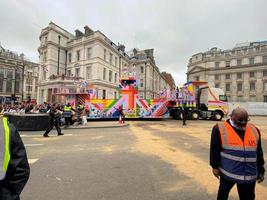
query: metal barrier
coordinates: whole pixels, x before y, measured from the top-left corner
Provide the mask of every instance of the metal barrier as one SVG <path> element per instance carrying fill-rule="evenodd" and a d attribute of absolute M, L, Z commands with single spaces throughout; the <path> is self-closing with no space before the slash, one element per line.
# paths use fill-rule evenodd
<path fill-rule="evenodd" d="M 49 120 L 49 115 L 47 114 L 23 114 L 9 113 L 4 115 L 7 117 L 8 117 L 9 122 L 13 124 L 19 131 L 41 131 L 46 130 L 47 126 L 48 128 Z"/>

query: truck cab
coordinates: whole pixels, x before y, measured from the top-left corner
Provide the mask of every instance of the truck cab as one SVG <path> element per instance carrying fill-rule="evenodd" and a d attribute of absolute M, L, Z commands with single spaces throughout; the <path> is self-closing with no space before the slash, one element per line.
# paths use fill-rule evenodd
<path fill-rule="evenodd" d="M 181 106 L 185 107 L 187 114 L 187 118 L 195 120 L 200 118 L 203 119 L 215 120 L 220 121 L 228 112 L 228 108 L 227 99 L 222 89 L 218 88 L 213 88 L 209 86 L 207 82 L 199 81 L 191 81 L 184 84 L 180 89 L 177 96 L 178 98 L 174 101 L 170 103 L 169 111 L 171 116 L 176 119 L 182 119 L 181 110 Z"/>

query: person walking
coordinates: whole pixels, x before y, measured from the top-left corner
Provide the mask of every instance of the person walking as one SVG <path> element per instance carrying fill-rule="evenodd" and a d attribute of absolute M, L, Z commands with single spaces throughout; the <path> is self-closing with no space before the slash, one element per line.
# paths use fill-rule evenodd
<path fill-rule="evenodd" d="M 20 200 L 20 195 L 28 180 L 30 175 L 30 169 L 25 148 L 23 143 L 17 130 L 13 125 L 8 123 L 7 117 L 1 117 L 0 120 L 0 200 Z"/>
<path fill-rule="evenodd" d="M 125 116 L 123 112 L 123 105 L 122 105 L 121 106 L 120 105 L 118 109 L 117 109 L 119 114 L 119 118 L 120 116 L 123 124 L 124 122 L 124 120 Z"/>
<path fill-rule="evenodd" d="M 53 128 L 55 125 L 58 135 L 59 136 L 64 135 L 61 131 L 60 125 L 60 121 L 61 115 L 60 107 L 56 105 L 54 105 L 50 108 L 49 115 L 50 119 L 49 121 L 49 125 L 46 130 L 44 134 L 42 135 L 45 137 L 49 137 L 49 133 Z"/>
<path fill-rule="evenodd" d="M 218 178 L 220 182 L 220 184 L 217 196 L 217 200 L 227 200 L 231 189 L 236 184 L 240 200 L 255 200 L 255 185 L 257 180 L 259 183 L 263 181 L 265 172 L 264 165 L 264 158 L 261 143 L 261 135 L 259 129 L 254 126 L 253 124 L 249 123 L 248 114 L 246 110 L 242 108 L 237 108 L 232 111 L 229 119 L 223 122 L 216 124 L 213 128 L 211 136 L 210 151 L 210 163 L 214 176 Z"/>
<path fill-rule="evenodd" d="M 182 112 L 183 124 L 183 126 L 186 126 L 187 113 L 186 109 L 186 105 L 187 104 L 183 103 L 181 108 Z"/>

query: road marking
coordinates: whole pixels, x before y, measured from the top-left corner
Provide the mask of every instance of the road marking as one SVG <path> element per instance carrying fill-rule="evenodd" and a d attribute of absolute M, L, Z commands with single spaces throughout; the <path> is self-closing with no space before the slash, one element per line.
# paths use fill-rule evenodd
<path fill-rule="evenodd" d="M 28 159 L 29 164 L 33 164 L 40 159 Z"/>
<path fill-rule="evenodd" d="M 45 145 L 43 144 L 25 144 L 25 147 L 40 146 Z"/>

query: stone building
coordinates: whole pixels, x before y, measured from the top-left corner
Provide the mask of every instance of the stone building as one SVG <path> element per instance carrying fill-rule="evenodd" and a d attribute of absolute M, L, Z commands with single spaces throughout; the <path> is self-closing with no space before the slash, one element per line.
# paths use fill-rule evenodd
<path fill-rule="evenodd" d="M 26 101 L 32 100 L 35 101 L 37 97 L 37 87 L 38 77 L 39 65 L 35 63 L 29 61 L 25 58 L 23 54 L 18 55 L 17 53 L 4 49 L 0 44 L 0 104 L 11 103 L 16 97 L 16 101 L 21 101 L 22 99 Z"/>
<path fill-rule="evenodd" d="M 195 54 L 190 58 L 187 71 L 187 79 L 190 81 L 196 80 L 209 82 L 212 87 L 222 88 L 225 92 L 229 101 L 245 102 L 249 101 L 254 102 L 267 102 L 267 41 L 263 41 L 259 42 L 250 42 L 238 44 L 231 50 L 221 50 L 216 48 L 212 48 L 207 52 Z"/>
<path fill-rule="evenodd" d="M 60 97 L 52 94 L 59 93 L 70 93 L 85 92 L 86 89 L 93 87 L 97 92 L 97 98 L 108 99 L 118 98 L 118 94 L 117 90 L 119 79 L 122 75 L 123 71 L 130 66 L 134 66 L 142 68 L 142 73 L 145 74 L 145 68 L 147 69 L 146 74 L 146 92 L 142 92 L 143 97 L 151 98 L 156 97 L 160 88 L 158 80 L 160 76 L 159 70 L 156 66 L 153 56 L 153 50 L 145 50 L 137 53 L 139 55 L 143 54 L 143 57 L 129 56 L 125 51 L 125 46 L 121 44 L 116 45 L 100 31 L 94 31 L 87 26 L 84 27 L 84 31 L 76 30 L 74 35 L 65 30 L 52 22 L 50 22 L 48 26 L 41 31 L 40 40 L 40 45 L 38 49 L 40 56 L 39 91 L 38 100 L 40 103 L 45 101 L 50 102 L 61 101 Z M 77 87 L 80 83 L 85 83 L 86 87 Z M 145 87 L 142 81 L 141 88 Z"/>

